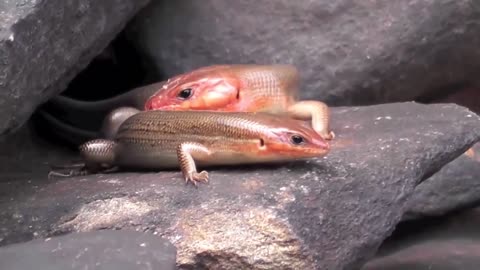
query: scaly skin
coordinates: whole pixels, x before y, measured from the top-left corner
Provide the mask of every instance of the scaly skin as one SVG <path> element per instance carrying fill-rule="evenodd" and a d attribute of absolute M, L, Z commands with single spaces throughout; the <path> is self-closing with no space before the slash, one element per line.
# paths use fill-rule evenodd
<path fill-rule="evenodd" d="M 115 166 L 124 167 L 157 169 L 180 168 L 186 181 L 194 183 L 208 181 L 208 173 L 205 171 L 197 172 L 197 165 L 204 167 L 220 165 L 253 164 L 286 161 L 324 156 L 330 151 L 329 143 L 313 130 L 307 122 L 294 119 L 290 117 L 266 113 L 229 112 L 189 111 L 163 111 L 155 110 L 140 112 L 125 120 L 120 126 L 113 140 L 98 139 L 87 142 L 80 146 L 80 151 L 85 161 L 87 170 L 109 169 Z"/>
<path fill-rule="evenodd" d="M 298 101 L 298 73 L 295 67 L 290 65 L 214 65 L 200 68 L 187 73 L 178 75 L 168 80 L 134 89 L 117 97 L 97 102 L 84 102 L 62 97 L 55 98 L 52 104 L 58 107 L 65 107 L 64 111 L 74 110 L 81 116 L 90 112 L 110 112 L 105 118 L 100 132 L 96 137 L 112 139 L 118 128 L 125 119 L 142 110 L 205 110 L 239 112 L 269 112 L 277 114 L 286 114 L 298 119 L 311 121 L 313 128 L 326 139 L 331 141 L 335 136 L 334 132 L 329 130 L 330 119 L 328 106 L 324 102 L 310 100 Z M 68 133 L 75 133 L 66 138 L 82 136 L 80 134 L 92 134 L 78 128 L 59 121 L 53 121 L 51 116 L 48 120 L 59 132 Z M 180 96 L 184 89 L 191 89 L 190 95 L 185 98 Z M 93 137 L 84 135 L 88 140 Z M 45 119 L 47 114 L 43 113 Z"/>
<path fill-rule="evenodd" d="M 288 65 L 216 65 L 201 68 L 174 77 L 168 80 L 159 91 L 150 97 L 145 104 L 145 110 L 206 110 L 236 112 L 269 112 L 279 114 L 287 114 L 294 118 L 304 120 L 310 120 L 314 129 L 327 140 L 333 139 L 335 135 L 329 128 L 329 108 L 324 102 L 310 100 L 306 101 L 299 101 L 297 97 L 298 93 L 298 71 L 294 66 Z"/>

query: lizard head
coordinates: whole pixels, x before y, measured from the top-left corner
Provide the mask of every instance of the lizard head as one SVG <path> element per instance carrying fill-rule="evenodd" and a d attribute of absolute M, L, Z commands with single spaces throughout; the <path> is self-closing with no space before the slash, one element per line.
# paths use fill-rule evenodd
<path fill-rule="evenodd" d="M 266 137 L 261 142 L 263 145 L 264 150 L 260 151 L 259 155 L 277 155 L 281 160 L 281 157 L 308 158 L 325 156 L 330 150 L 330 146 L 328 142 L 314 130 L 309 126 L 307 122 L 291 119 L 283 119 L 282 123 L 276 126 L 279 128 L 272 128 Z"/>
<path fill-rule="evenodd" d="M 217 65 L 199 68 L 190 72 L 178 75 L 171 78 L 164 84 L 162 88 L 150 97 L 145 104 L 145 110 L 214 110 L 225 107 L 233 102 L 237 99 L 240 85 L 239 79 L 224 72 L 225 66 Z"/>

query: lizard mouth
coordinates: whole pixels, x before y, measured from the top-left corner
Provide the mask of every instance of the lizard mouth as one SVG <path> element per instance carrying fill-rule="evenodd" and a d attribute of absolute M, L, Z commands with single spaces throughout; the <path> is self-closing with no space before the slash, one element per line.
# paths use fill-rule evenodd
<path fill-rule="evenodd" d="M 325 151 L 330 151 L 330 145 L 327 141 L 323 140 L 315 140 L 315 144 L 318 145 L 319 148 L 324 150 Z"/>
<path fill-rule="evenodd" d="M 157 110 L 172 111 L 180 109 L 180 106 L 176 105 L 162 105 L 162 100 L 152 99 L 145 103 L 145 110 Z"/>

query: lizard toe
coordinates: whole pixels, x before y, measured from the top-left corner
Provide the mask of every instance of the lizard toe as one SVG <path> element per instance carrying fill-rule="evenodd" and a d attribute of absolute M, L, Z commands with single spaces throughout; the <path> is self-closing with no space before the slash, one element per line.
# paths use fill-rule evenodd
<path fill-rule="evenodd" d="M 71 172 L 67 173 L 64 173 L 57 171 L 52 170 L 51 172 L 50 170 L 47 176 L 49 179 L 56 176 L 57 177 L 69 177 L 71 176 Z"/>
<path fill-rule="evenodd" d="M 204 171 L 203 171 L 199 173 L 195 172 L 189 172 L 185 178 L 185 179 L 187 183 L 190 182 L 196 186 L 198 182 L 208 182 L 208 172 Z"/>
<path fill-rule="evenodd" d="M 335 137 L 336 136 L 334 132 L 332 131 L 330 131 L 326 137 L 325 139 L 328 140 L 333 140 Z"/>
<path fill-rule="evenodd" d="M 197 181 L 201 181 L 207 183 L 209 180 L 209 175 L 207 171 L 203 171 L 201 172 L 196 174 L 196 179 Z"/>

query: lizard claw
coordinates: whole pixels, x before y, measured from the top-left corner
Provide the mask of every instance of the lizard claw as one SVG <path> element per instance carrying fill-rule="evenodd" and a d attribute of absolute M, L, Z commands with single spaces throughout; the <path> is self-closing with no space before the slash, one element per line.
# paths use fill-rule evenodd
<path fill-rule="evenodd" d="M 209 179 L 209 176 L 207 171 L 201 171 L 200 173 L 196 172 L 190 172 L 186 175 L 185 179 L 186 183 L 191 182 L 192 182 L 196 187 L 198 182 L 203 182 L 207 183 Z"/>

